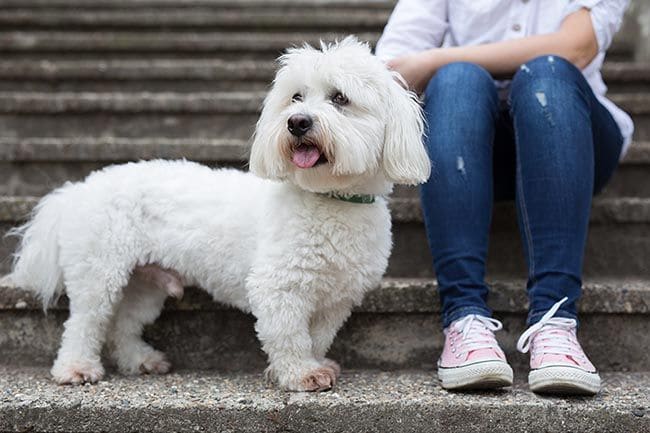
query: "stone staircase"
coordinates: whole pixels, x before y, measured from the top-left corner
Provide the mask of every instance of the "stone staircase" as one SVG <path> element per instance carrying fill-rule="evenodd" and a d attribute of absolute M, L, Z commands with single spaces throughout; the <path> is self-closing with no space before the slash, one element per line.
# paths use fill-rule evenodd
<path fill-rule="evenodd" d="M 515 369 L 517 382 L 510 391 L 472 394 L 447 393 L 438 386 L 434 364 L 443 344 L 438 303 L 417 195 L 413 189 L 398 188 L 391 203 L 396 244 L 385 281 L 369 294 L 339 334 L 330 354 L 345 367 L 340 383 L 333 392 L 311 395 L 267 389 L 261 374 L 266 362 L 254 334 L 252 317 L 212 302 L 205 293 L 190 288 L 182 301 L 169 301 L 160 319 L 146 330 L 146 338 L 169 355 L 177 370 L 170 376 L 127 378 L 112 373 L 99 385 L 71 388 L 52 385 L 47 372 L 55 354 L 67 307 L 65 298 L 46 315 L 27 293 L 0 287 L 0 431 L 283 431 L 380 432 L 405 431 L 589 431 L 650 432 L 650 182 L 650 65 L 633 60 L 640 38 L 632 14 L 612 49 L 604 73 L 613 99 L 634 116 L 637 130 L 633 147 L 605 192 L 594 203 L 585 267 L 585 289 L 581 305 L 581 342 L 604 376 L 604 389 L 596 398 L 554 398 L 531 395 L 525 383 L 527 358 L 513 348 L 526 318 L 525 271 L 511 203 L 496 206 L 488 269 L 493 288 L 490 304 L 505 326 L 499 337 Z M 0 235 L 23 220 L 39 197 L 67 180 L 79 180 L 96 168 L 129 160 L 182 157 L 216 166 L 245 167 L 248 143 L 265 90 L 274 73 L 273 58 L 288 45 L 353 33 L 374 43 L 395 1 L 385 0 L 0 0 Z M 13 239 L 0 240 L 0 274 L 8 272 Z"/>

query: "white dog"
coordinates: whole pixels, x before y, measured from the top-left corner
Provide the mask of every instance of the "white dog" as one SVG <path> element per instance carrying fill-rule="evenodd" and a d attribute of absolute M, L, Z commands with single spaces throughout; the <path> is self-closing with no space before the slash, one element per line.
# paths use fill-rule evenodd
<path fill-rule="evenodd" d="M 280 67 L 257 124 L 250 160 L 251 174 L 229 169 L 214 170 L 188 161 L 152 161 L 113 166 L 89 175 L 85 181 L 63 186 L 40 200 L 31 221 L 13 233 L 22 237 L 12 272 L 3 282 L 35 292 L 46 306 L 65 289 L 70 301 L 70 318 L 66 321 L 61 346 L 51 372 L 58 384 L 96 382 L 105 374 L 99 356 L 105 342 L 123 373 L 165 373 L 171 368 L 164 355 L 140 339 L 143 326 L 157 319 L 167 295 L 182 296 L 182 285 L 197 285 L 219 301 L 255 315 L 256 331 L 270 362 L 267 372 L 284 390 L 312 391 L 332 388 L 339 372 L 338 364 L 324 357 L 337 332 L 363 295 L 381 281 L 391 249 L 390 217 L 385 198 L 394 183 L 415 184 L 428 180 L 431 166 L 422 142 L 423 123 L 418 100 L 395 81 L 395 76 L 357 40 L 350 37 L 341 42 L 316 49 L 307 46 L 291 50 L 279 59 Z"/>

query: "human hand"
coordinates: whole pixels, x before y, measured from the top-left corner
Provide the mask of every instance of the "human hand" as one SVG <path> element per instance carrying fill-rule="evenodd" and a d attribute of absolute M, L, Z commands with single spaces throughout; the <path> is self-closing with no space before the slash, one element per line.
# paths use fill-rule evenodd
<path fill-rule="evenodd" d="M 387 63 L 388 68 L 399 73 L 407 83 L 410 89 L 419 94 L 423 92 L 434 72 L 432 68 L 430 58 L 433 52 L 422 52 L 396 58 L 391 60 Z"/>

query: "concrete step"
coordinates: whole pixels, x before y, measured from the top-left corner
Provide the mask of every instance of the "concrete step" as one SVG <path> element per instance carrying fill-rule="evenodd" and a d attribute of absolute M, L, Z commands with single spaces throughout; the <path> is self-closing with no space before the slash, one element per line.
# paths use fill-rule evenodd
<path fill-rule="evenodd" d="M 140 55 L 148 55 L 164 53 L 190 53 L 196 55 L 207 53 L 214 55 L 220 53 L 235 53 L 240 56 L 242 52 L 257 53 L 275 56 L 287 47 L 307 42 L 316 46 L 322 40 L 332 41 L 345 36 L 349 32 L 333 33 L 313 30 L 309 32 L 204 32 L 200 33 L 187 31 L 169 32 L 144 32 L 136 31 L 110 32 L 106 31 L 96 32 L 54 31 L 16 31 L 0 32 L 0 50 L 5 57 L 12 53 L 32 53 L 38 58 L 54 53 L 63 53 L 78 55 L 89 52 L 93 55 L 101 57 L 108 53 L 136 53 Z M 357 33 L 359 39 L 375 43 L 379 36 L 377 32 Z"/>
<path fill-rule="evenodd" d="M 603 375 L 604 390 L 594 398 L 564 398 L 542 397 L 532 394 L 521 378 L 511 390 L 499 392 L 471 393 L 451 393 L 441 389 L 433 371 L 380 372 L 376 371 L 345 371 L 334 391 L 323 393 L 287 393 L 267 388 L 259 374 L 226 374 L 199 372 L 181 372 L 161 377 L 148 376 L 132 378 L 113 376 L 95 386 L 79 387 L 60 387 L 50 382 L 45 369 L 6 366 L 0 368 L 0 389 L 5 390 L 0 399 L 0 429 L 9 432 L 120 432 L 132 431 L 167 432 L 171 431 L 240 432 L 434 432 L 479 431 L 488 426 L 501 432 L 552 431 L 635 433 L 650 430 L 648 390 L 650 383 L 650 373 L 611 373 Z"/>
<path fill-rule="evenodd" d="M 137 137 L 160 136 L 171 138 L 197 138 L 248 139 L 253 131 L 264 94 L 263 92 L 229 92 L 163 93 L 22 93 L 0 92 L 0 128 L 4 137 L 55 136 L 71 137 L 106 136 Z"/>
<path fill-rule="evenodd" d="M 47 61 L 38 60 L 28 61 L 0 61 L 0 91 L 73 91 L 120 92 L 163 91 L 188 92 L 226 90 L 263 90 L 270 84 L 277 66 L 273 61 L 250 60 L 246 61 L 221 59 L 153 59 L 151 60 L 69 60 Z M 634 93 L 650 91 L 650 64 L 627 62 L 609 62 L 604 65 L 603 75 L 611 93 Z"/>
<path fill-rule="evenodd" d="M 58 8 L 89 9 L 110 9 L 167 8 L 171 7 L 176 8 L 182 7 L 187 8 L 205 7 L 224 8 L 253 8 L 257 9 L 264 8 L 291 8 L 298 6 L 309 8 L 318 7 L 358 8 L 367 9 L 392 9 L 397 0 L 0 0 L 0 8 L 7 9 L 21 9 L 25 8 L 42 9 Z"/>
<path fill-rule="evenodd" d="M 618 198 L 597 198 L 592 207 L 588 240 L 585 251 L 584 274 L 587 277 L 615 276 L 623 278 L 633 276 L 650 276 L 650 264 L 646 253 L 650 248 L 650 201 L 643 198 L 622 197 Z M 388 271 L 390 276 L 403 277 L 413 276 L 424 277 L 432 275 L 430 255 L 423 226 L 419 200 L 411 198 L 393 198 L 391 203 L 395 224 L 393 253 Z M 488 275 L 501 276 L 515 275 L 525 277 L 526 271 L 521 244 L 521 237 L 517 227 L 514 204 L 510 202 L 496 203 L 494 208 L 487 265 Z"/>
<path fill-rule="evenodd" d="M 330 32 L 319 29 L 309 29 L 309 31 L 271 32 L 218 32 L 208 31 L 202 32 L 180 31 L 169 32 L 151 31 L 93 31 L 89 32 L 52 30 L 30 31 L 0 31 L 0 52 L 4 58 L 52 59 L 73 58 L 100 59 L 127 57 L 144 58 L 159 57 L 163 55 L 172 57 L 216 55 L 229 55 L 238 58 L 256 58 L 271 59 L 290 46 L 306 42 L 316 46 L 321 40 L 333 41 L 349 34 L 350 30 Z M 630 59 L 636 47 L 629 41 L 624 39 L 615 41 L 609 51 L 609 55 L 612 60 Z M 381 27 L 373 31 L 355 32 L 359 39 L 370 42 L 373 46 L 380 37 Z"/>
<path fill-rule="evenodd" d="M 441 326 L 439 303 L 435 283 L 429 279 L 398 279 L 386 278 L 379 288 L 368 293 L 362 305 L 356 309 L 339 333 L 330 351 L 330 356 L 340 361 L 345 368 L 378 368 L 390 370 L 418 368 L 433 369 L 444 342 Z M 197 289 L 188 288 L 182 301 L 168 300 L 164 312 L 155 324 L 146 328 L 145 339 L 159 349 L 165 351 L 175 366 L 184 369 L 217 369 L 221 371 L 261 371 L 265 366 L 265 357 L 255 336 L 253 317 L 214 302 L 206 293 Z M 591 360 L 603 371 L 650 371 L 650 361 L 646 349 L 650 344 L 647 324 L 650 317 L 650 280 L 612 279 L 598 279 L 585 283 L 583 296 L 580 303 L 580 339 Z M 29 293 L 0 287 L 0 364 L 44 366 L 52 362 L 59 344 L 62 325 L 68 314 L 67 300 L 64 296 L 55 307 L 44 315 L 40 305 Z M 515 370 L 521 372 L 527 370 L 528 356 L 515 351 L 516 339 L 524 331 L 527 306 L 524 280 L 504 279 L 492 281 L 489 303 L 496 317 L 504 322 L 504 329 L 497 336 Z"/>
<path fill-rule="evenodd" d="M 638 62 L 605 62 L 602 72 L 604 79 L 608 86 L 610 93 L 641 92 L 646 92 L 650 91 L 650 64 Z"/>
<path fill-rule="evenodd" d="M 612 197 L 620 196 L 637 197 L 650 197 L 650 185 L 647 181 L 650 170 L 650 142 L 635 142 L 631 146 L 625 158 L 621 163 L 611 180 L 602 193 L 603 196 Z"/>
<path fill-rule="evenodd" d="M 6 138 L 0 137 L 0 195 L 27 195 L 40 196 L 69 180 L 81 180 L 92 171 L 108 165 L 122 162 L 161 158 L 166 159 L 186 158 L 213 166 L 233 166 L 245 169 L 248 156 L 249 141 L 242 139 L 178 138 L 152 137 L 135 138 L 113 137 L 73 137 L 69 138 L 51 137 Z M 650 197 L 650 184 L 645 181 L 650 173 L 650 142 L 638 142 L 633 144 L 611 181 L 603 193 L 604 197 Z M 417 189 L 397 187 L 395 196 L 417 197 Z"/>
<path fill-rule="evenodd" d="M 587 278 L 615 277 L 624 278 L 650 278 L 650 263 L 645 252 L 650 251 L 650 198 L 600 198 L 595 200 L 592 209 L 590 229 L 585 255 L 584 274 Z M 421 215 L 419 199 L 410 197 L 392 197 L 391 202 L 394 226 L 394 242 L 393 253 L 389 264 L 388 275 L 394 277 L 433 277 L 432 263 Z M 493 278 L 518 276 L 523 278 L 527 275 L 513 203 L 507 202 L 495 205 L 487 265 L 488 275 Z M 38 199 L 33 197 L 10 197 L 0 197 L 0 235 L 21 222 Z M 14 248 L 14 240 L 10 238 L 0 242 L 0 272 L 8 270 L 10 255 Z"/>
<path fill-rule="evenodd" d="M 180 8 L 156 8 L 101 10 L 75 9 L 75 14 L 65 9 L 24 9 L 0 10 L 0 25 L 5 30 L 51 29 L 80 30 L 157 30 L 190 30 L 197 32 L 208 30 L 224 31 L 229 29 L 238 30 L 248 29 L 257 32 L 272 30 L 293 29 L 329 31 L 338 30 L 351 33 L 370 30 L 381 30 L 387 21 L 391 10 L 384 9 L 352 9 L 348 7 L 341 8 L 329 7 L 305 7 L 262 9 L 220 8 L 208 7 Z"/>
<path fill-rule="evenodd" d="M 112 61 L 100 60 L 34 61 L 0 61 L 0 91 L 78 91 L 121 92 L 164 91 L 187 92 L 229 90 L 240 90 L 244 91 L 266 90 L 272 80 L 276 67 L 274 60 L 267 61 L 214 59 L 210 60 L 155 59 L 151 60 L 116 60 Z"/>
<path fill-rule="evenodd" d="M 164 92 L 0 92 L 0 114 L 52 114 L 110 112 L 118 113 L 165 112 L 199 113 L 203 112 L 216 113 L 258 113 L 266 92 L 242 92 L 196 92 L 188 93 Z M 609 98 L 632 115 L 643 116 L 650 114 L 650 94 L 641 93 L 639 94 L 609 94 Z"/>
<path fill-rule="evenodd" d="M 265 92 L 233 92 L 58 92 L 0 92 L 0 129 L 4 137 L 24 137 L 35 136 L 48 137 L 111 136 L 134 137 L 160 136 L 167 137 L 213 137 L 247 139 L 251 136 Z M 610 94 L 611 99 L 633 116 L 636 123 L 636 140 L 650 140 L 650 93 Z"/>

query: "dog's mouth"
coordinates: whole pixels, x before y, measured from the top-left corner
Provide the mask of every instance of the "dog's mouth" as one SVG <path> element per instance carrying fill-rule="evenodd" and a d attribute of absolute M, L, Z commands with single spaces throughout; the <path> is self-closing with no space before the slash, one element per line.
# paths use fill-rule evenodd
<path fill-rule="evenodd" d="M 318 146 L 307 142 L 301 142 L 292 148 L 292 162 L 298 167 L 302 169 L 311 168 L 328 162 L 328 159 Z"/>

